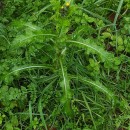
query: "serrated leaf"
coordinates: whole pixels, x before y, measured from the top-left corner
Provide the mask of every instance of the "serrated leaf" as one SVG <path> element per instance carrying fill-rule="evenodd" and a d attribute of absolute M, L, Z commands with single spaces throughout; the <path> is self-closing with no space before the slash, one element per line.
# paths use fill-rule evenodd
<path fill-rule="evenodd" d="M 67 115 L 70 116 L 72 115 L 72 110 L 70 104 L 71 106 L 71 100 L 72 96 L 70 86 L 69 80 L 67 74 L 67 72 L 63 66 L 61 59 L 60 62 L 62 75 L 61 80 L 62 78 L 62 81 L 60 85 L 62 87 L 63 91 L 63 95 L 61 99 L 61 102 L 64 106 L 64 110 Z"/>
<path fill-rule="evenodd" d="M 88 49 L 88 48 L 92 50 L 93 51 L 94 51 L 99 54 L 100 54 L 101 57 L 103 61 L 108 60 L 109 60 L 111 55 L 101 47 L 96 45 L 94 42 L 89 39 L 86 40 L 82 42 L 78 41 L 74 41 L 70 40 L 66 42 L 71 43 L 71 45 L 73 45 L 81 48 Z"/>
<path fill-rule="evenodd" d="M 51 69 L 53 68 L 49 65 L 25 65 L 21 66 L 18 66 L 13 68 L 11 72 L 8 74 L 10 74 L 21 71 L 22 70 L 32 69 L 39 68 L 44 69 L 42 68 L 47 69 Z"/>
<path fill-rule="evenodd" d="M 110 98 L 114 98 L 114 93 L 106 87 L 101 84 L 101 83 L 97 81 L 93 81 L 84 77 L 80 76 L 78 78 L 80 82 L 82 82 L 84 84 L 93 86 L 96 90 L 103 92 L 105 94 Z M 71 75 L 70 77 L 73 79 L 76 79 L 77 77 Z"/>
<path fill-rule="evenodd" d="M 31 23 L 26 23 L 23 25 L 33 30 L 40 30 L 41 28 Z"/>
<path fill-rule="evenodd" d="M 30 32 L 30 34 L 28 35 L 18 35 L 13 41 L 11 45 L 12 48 L 16 48 L 25 46 L 35 40 L 36 40 L 36 37 L 40 37 L 41 38 L 43 36 L 56 36 L 52 34 L 44 34 L 42 33 L 38 34 L 34 34 Z"/>

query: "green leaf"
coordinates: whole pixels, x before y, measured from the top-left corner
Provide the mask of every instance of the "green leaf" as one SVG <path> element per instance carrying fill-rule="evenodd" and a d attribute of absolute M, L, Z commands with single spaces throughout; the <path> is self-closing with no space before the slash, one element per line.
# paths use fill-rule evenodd
<path fill-rule="evenodd" d="M 94 17 L 100 19 L 106 23 L 110 24 L 112 22 L 109 21 L 105 18 L 96 13 L 90 11 L 84 8 L 80 7 L 78 8 L 84 11 Z"/>
<path fill-rule="evenodd" d="M 37 68 L 44 69 L 51 69 L 53 68 L 49 65 L 25 65 L 21 66 L 17 67 L 17 66 L 12 69 L 12 71 L 7 75 L 11 75 L 10 74 L 18 72 L 23 70 L 34 69 L 39 69 Z"/>
<path fill-rule="evenodd" d="M 61 102 L 64 106 L 64 110 L 67 115 L 71 116 L 72 115 L 71 102 L 72 95 L 70 87 L 70 83 L 68 82 L 70 82 L 67 75 L 67 72 L 63 66 L 61 59 L 60 62 L 62 75 L 61 78 L 62 80 L 60 84 L 60 85 L 63 90 L 63 95 L 61 99 Z"/>
<path fill-rule="evenodd" d="M 78 78 L 80 82 L 82 82 L 84 84 L 92 86 L 97 90 L 102 92 L 107 96 L 112 99 L 114 99 L 114 93 L 106 87 L 101 84 L 101 83 L 97 81 L 93 81 L 85 77 L 79 76 Z M 76 76 L 70 75 L 70 78 L 74 79 L 78 79 L 77 78 Z"/>
<path fill-rule="evenodd" d="M 122 51 L 126 48 L 124 46 L 120 45 L 117 47 L 117 51 Z"/>
<path fill-rule="evenodd" d="M 102 33 L 104 39 L 105 38 L 111 38 L 111 33 L 107 32 L 103 32 L 105 33 Z"/>
<path fill-rule="evenodd" d="M 121 60 L 120 59 L 116 57 L 114 60 L 115 64 L 116 65 L 120 65 L 121 64 Z"/>
<path fill-rule="evenodd" d="M 13 127 L 11 123 L 7 123 L 6 126 L 6 130 L 13 130 Z"/>
<path fill-rule="evenodd" d="M 36 16 L 37 17 L 47 9 L 53 5 L 50 4 L 46 6 L 39 11 L 35 13 L 37 14 L 35 14 Z"/>
<path fill-rule="evenodd" d="M 44 116 L 42 108 L 43 109 L 42 103 L 40 98 L 38 105 L 38 110 L 40 114 L 40 116 L 42 120 L 42 122 L 45 128 L 45 130 L 49 130 L 47 128 L 46 122 Z"/>
<path fill-rule="evenodd" d="M 29 103 L 29 112 L 30 122 L 31 128 L 32 126 L 32 105 L 30 100 Z"/>
<path fill-rule="evenodd" d="M 29 29 L 36 31 L 37 30 L 41 30 L 41 28 L 31 23 L 25 23 L 24 26 L 29 28 L 26 29 L 30 28 Z"/>
<path fill-rule="evenodd" d="M 43 36 L 49 36 L 53 37 L 56 35 L 52 34 L 45 34 L 41 33 L 37 34 L 34 34 L 30 32 L 29 35 L 18 35 L 14 40 L 11 45 L 12 48 L 17 48 L 25 46 L 35 40 L 36 40 L 36 38 L 40 36 L 40 38 Z"/>
<path fill-rule="evenodd" d="M 11 124 L 14 126 L 18 126 L 19 122 L 18 121 L 17 116 L 13 116 L 11 119 Z"/>
<path fill-rule="evenodd" d="M 2 120 L 3 120 L 2 116 L 0 114 L 0 126 L 2 124 Z"/>
<path fill-rule="evenodd" d="M 67 43 L 72 44 L 70 45 L 75 46 L 86 49 L 89 49 L 96 52 L 96 53 L 100 54 L 100 58 L 101 57 L 103 61 L 108 60 L 112 59 L 111 58 L 111 54 L 106 51 L 101 47 L 96 45 L 92 40 L 88 39 L 86 40 L 82 41 L 84 42 L 76 41 L 68 40 Z"/>
<path fill-rule="evenodd" d="M 92 113 L 91 108 L 90 108 L 88 103 L 83 92 L 82 91 L 82 96 L 85 103 L 85 105 L 89 112 L 94 126 L 94 129 L 97 130 L 96 126 Z"/>
<path fill-rule="evenodd" d="M 123 40 L 121 36 L 119 36 L 118 38 L 117 36 L 117 41 L 119 45 L 123 45 Z"/>

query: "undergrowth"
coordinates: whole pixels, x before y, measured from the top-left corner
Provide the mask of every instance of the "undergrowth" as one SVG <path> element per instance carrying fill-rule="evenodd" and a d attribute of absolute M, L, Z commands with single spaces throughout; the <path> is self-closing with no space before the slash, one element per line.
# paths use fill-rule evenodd
<path fill-rule="evenodd" d="M 92 0 L 88 1 L 82 0 L 51 0 L 47 1 L 35 0 L 21 0 L 3 0 L 0 4 L 0 129 L 3 130 L 57 130 L 130 130 L 130 108 L 129 104 L 130 98 L 129 94 L 130 80 L 130 4 L 129 0 L 107 0 Z"/>

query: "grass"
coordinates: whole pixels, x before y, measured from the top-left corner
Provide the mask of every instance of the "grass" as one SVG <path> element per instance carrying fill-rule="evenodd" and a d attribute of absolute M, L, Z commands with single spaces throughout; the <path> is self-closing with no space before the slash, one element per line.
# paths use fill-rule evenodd
<path fill-rule="evenodd" d="M 116 23 L 120 13 L 122 8 L 123 2 L 125 0 L 120 0 L 117 10 L 114 20 L 113 24 L 115 29 L 116 27 L 115 28 L 116 24 Z"/>
<path fill-rule="evenodd" d="M 86 107 L 90 114 L 94 127 L 95 130 L 97 130 L 93 116 L 91 110 L 87 101 L 83 92 L 82 93 L 82 94 Z"/>
<path fill-rule="evenodd" d="M 40 0 L 30 1 L 13 1 L 11 4 L 9 0 L 3 0 L 4 5 L 1 11 L 0 22 L 0 57 L 1 55 L 0 65 L 0 129 L 5 130 L 18 130 L 22 129 L 45 130 L 109 130 L 130 130 L 129 121 L 130 108 L 129 104 L 130 68 L 129 21 L 130 22 L 129 15 L 126 11 L 119 20 L 120 13 L 129 8 L 129 1 L 118 0 L 114 1 L 110 0 L 109 1 L 99 0 L 94 2 L 92 1 L 84 1 L 72 0 L 69 5 L 65 3 L 69 1 L 57 1 L 53 0 L 41 2 Z M 114 13 L 114 21 L 111 20 L 109 16 Z"/>

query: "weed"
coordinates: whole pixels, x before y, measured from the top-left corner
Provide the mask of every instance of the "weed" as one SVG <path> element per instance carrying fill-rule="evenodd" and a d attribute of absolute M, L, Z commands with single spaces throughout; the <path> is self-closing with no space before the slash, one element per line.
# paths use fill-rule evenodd
<path fill-rule="evenodd" d="M 130 65 L 130 47 L 129 43 L 130 27 L 130 20 L 128 11 L 130 10 L 130 2 L 126 0 L 107 1 L 101 0 L 80 1 L 76 0 L 58 0 L 60 1 L 51 0 L 42 2 L 41 0 L 16 1 L 4 0 L 3 3 L 4 7 L 1 12 L 0 21 L 0 75 L 0 129 L 14 130 L 27 129 L 41 130 L 43 129 L 48 130 L 52 129 L 53 130 L 59 129 L 64 130 L 88 130 L 129 129 L 129 112 L 130 108 L 129 107 Z"/>

